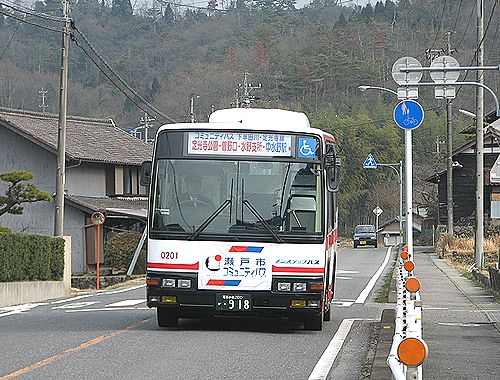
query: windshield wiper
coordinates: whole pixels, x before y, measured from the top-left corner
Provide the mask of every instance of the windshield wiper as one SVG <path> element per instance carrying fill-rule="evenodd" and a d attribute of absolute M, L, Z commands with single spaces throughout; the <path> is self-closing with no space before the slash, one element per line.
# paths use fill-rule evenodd
<path fill-rule="evenodd" d="M 231 199 L 227 199 L 210 215 L 207 218 L 187 239 L 188 240 L 195 240 L 215 219 L 226 207 L 232 203 Z"/>
<path fill-rule="evenodd" d="M 243 200 L 242 204 L 247 206 L 250 211 L 255 215 L 264 226 L 273 236 L 278 242 L 282 243 L 284 242 L 282 238 L 278 235 L 268 223 L 261 215 L 251 204 L 248 200 Z"/>

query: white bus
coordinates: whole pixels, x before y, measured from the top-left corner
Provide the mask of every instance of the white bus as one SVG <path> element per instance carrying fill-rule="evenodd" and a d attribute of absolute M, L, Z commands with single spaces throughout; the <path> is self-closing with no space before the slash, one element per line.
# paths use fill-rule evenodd
<path fill-rule="evenodd" d="M 321 330 L 323 322 L 330 320 L 335 277 L 337 222 L 338 163 L 333 136 L 321 130 L 311 128 L 307 117 L 302 113 L 280 110 L 234 108 L 214 112 L 207 123 L 166 124 L 157 131 L 153 162 L 143 164 L 143 183 L 150 183 L 147 271 L 147 306 L 157 308 L 158 325 L 162 327 L 177 326 L 179 318 L 196 318 L 219 316 L 275 317 L 303 321 L 305 329 Z"/>

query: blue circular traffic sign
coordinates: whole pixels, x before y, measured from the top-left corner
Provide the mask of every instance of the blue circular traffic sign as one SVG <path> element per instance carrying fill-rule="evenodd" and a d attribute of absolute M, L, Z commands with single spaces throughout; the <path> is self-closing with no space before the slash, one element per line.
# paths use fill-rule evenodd
<path fill-rule="evenodd" d="M 416 128 L 422 124 L 424 117 L 424 111 L 421 105 L 417 102 L 413 100 L 403 100 L 395 107 L 393 117 L 394 115 L 394 120 L 398 126 L 404 129 L 412 129 Z"/>

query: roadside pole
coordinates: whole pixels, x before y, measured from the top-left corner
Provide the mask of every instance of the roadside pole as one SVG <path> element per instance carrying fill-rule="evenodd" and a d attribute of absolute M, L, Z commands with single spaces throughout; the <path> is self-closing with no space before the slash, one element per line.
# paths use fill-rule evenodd
<path fill-rule="evenodd" d="M 403 100 L 394 108 L 394 121 L 399 127 L 405 130 L 405 176 L 406 198 L 406 242 L 410 259 L 413 259 L 413 180 L 412 178 L 413 174 L 412 165 L 413 167 L 412 156 L 412 130 L 416 128 L 422 124 L 424 117 L 424 111 L 421 105 L 417 102 L 413 100 Z"/>
<path fill-rule="evenodd" d="M 71 15 L 70 0 L 63 0 L 63 11 L 64 23 L 62 37 L 61 64 L 60 83 L 59 111 L 58 128 L 57 163 L 56 193 L 55 201 L 54 236 L 63 236 L 64 232 L 64 203 L 65 169 L 66 123 L 67 107 L 68 85 L 68 54 L 70 38 L 70 19 Z"/>
<path fill-rule="evenodd" d="M 406 243 L 408 246 L 408 253 L 411 260 L 414 260 L 413 251 L 413 223 L 412 219 L 413 206 L 412 208 L 413 198 L 412 163 L 412 130 L 408 128 L 405 132 L 405 169 L 406 177 L 405 175 L 406 203 Z"/>
<path fill-rule="evenodd" d="M 100 212 L 94 212 L 91 216 L 91 223 L 95 225 L 97 229 L 97 233 L 96 262 L 96 290 L 100 290 L 100 276 L 101 242 L 101 227 L 103 223 L 104 223 L 106 219 L 104 214 Z"/>

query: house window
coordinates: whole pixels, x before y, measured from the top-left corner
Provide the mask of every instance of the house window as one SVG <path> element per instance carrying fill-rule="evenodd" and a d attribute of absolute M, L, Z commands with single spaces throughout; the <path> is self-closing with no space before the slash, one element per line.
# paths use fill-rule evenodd
<path fill-rule="evenodd" d="M 491 218 L 494 219 L 500 219 L 500 189 L 496 188 L 492 188 L 491 199 Z"/>
<path fill-rule="evenodd" d="M 128 167 L 124 167 L 123 174 L 123 193 L 126 194 L 132 194 L 132 168 Z"/>

